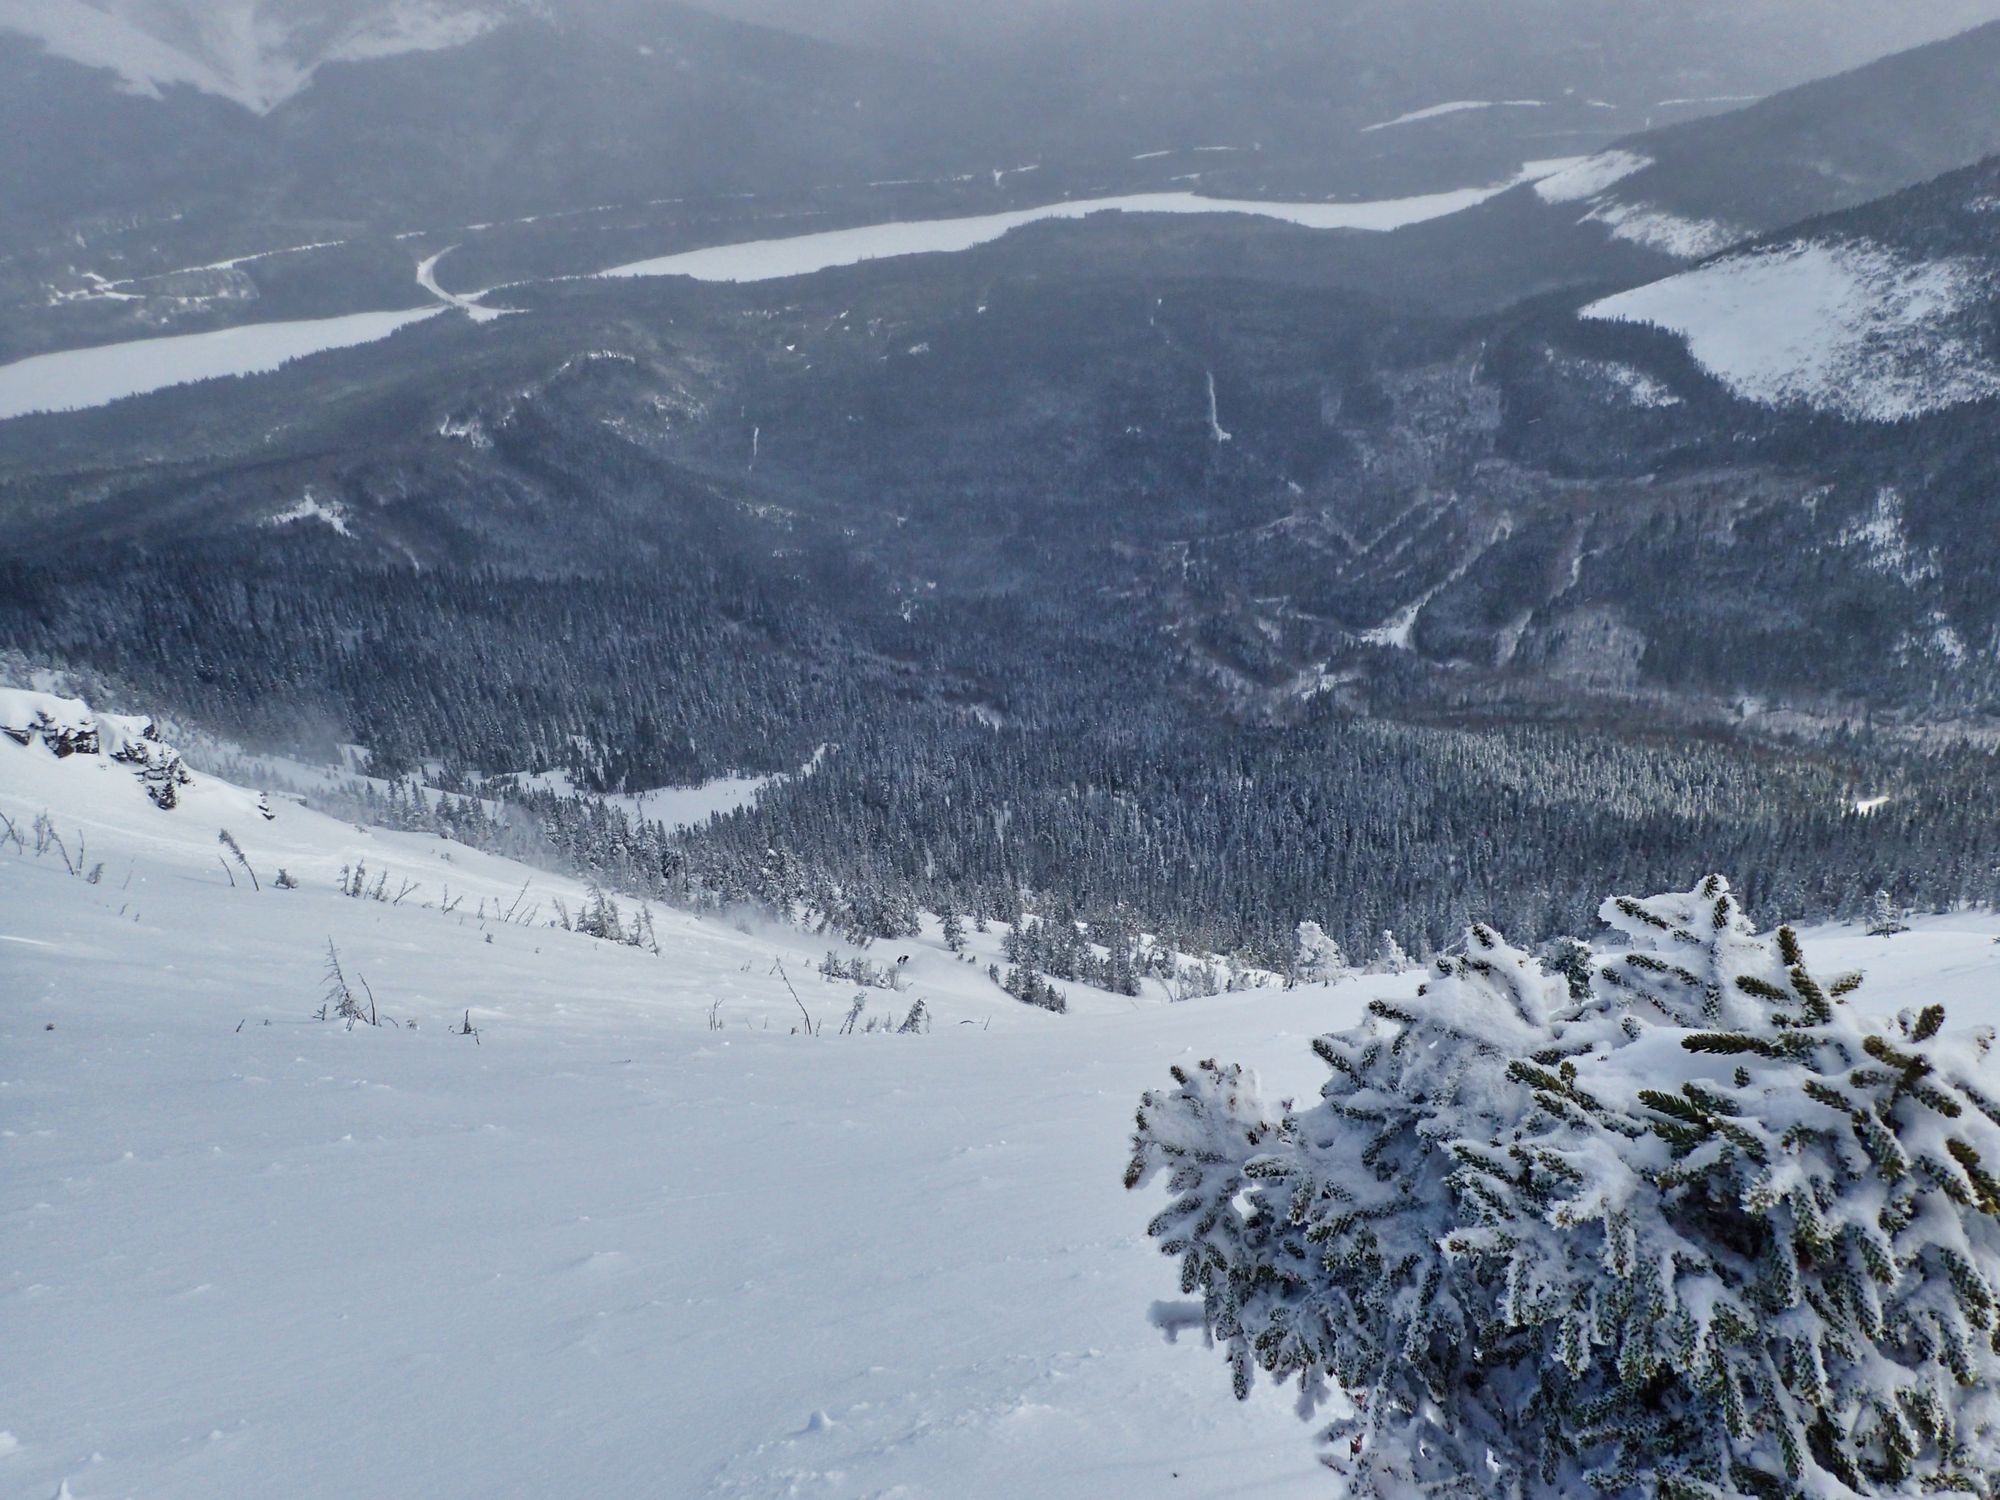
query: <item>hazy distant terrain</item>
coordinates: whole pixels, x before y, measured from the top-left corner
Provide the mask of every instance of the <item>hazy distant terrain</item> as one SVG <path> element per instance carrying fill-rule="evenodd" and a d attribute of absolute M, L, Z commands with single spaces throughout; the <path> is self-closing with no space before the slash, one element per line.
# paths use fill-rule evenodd
<path fill-rule="evenodd" d="M 0 642 L 171 700 L 235 733 L 306 749 L 295 725 L 368 746 L 383 768 L 434 765 L 614 794 L 797 768 L 828 743 L 847 753 L 684 844 L 676 878 L 764 891 L 772 847 L 843 885 L 1004 904 L 1009 889 L 1145 913 L 1223 944 L 1268 944 L 1332 881 L 1350 940 L 1389 916 L 1437 938 L 1476 908 L 1534 928 L 1587 911 L 1608 866 L 1667 882 L 1676 853 L 1720 838 L 1714 809 L 1648 814 L 1650 790 L 1690 776 L 1723 790 L 1750 890 L 1846 911 L 1900 859 L 1926 900 L 1984 889 L 1981 865 L 1926 852 L 1969 842 L 1996 675 L 1987 431 L 2000 384 L 1987 214 L 2000 129 L 2000 24 L 1745 103 L 1719 97 L 1820 54 L 1743 39 L 1795 11 L 1701 12 L 1658 34 L 1625 17 L 1610 46 L 1558 6 L 1473 46 L 1436 47 L 1438 16 L 1298 9 L 1255 31 L 1183 7 L 1012 87 L 1043 29 L 935 53 L 784 33 L 668 4 L 550 17 L 531 6 L 483 10 L 465 41 L 380 7 L 324 12 L 310 35 L 241 9 L 169 30 L 136 5 L 120 13 L 220 65 L 274 36 L 299 86 L 260 105 L 164 82 L 152 97 L 24 47 L 0 57 L 36 87 L 0 105 L 53 144 L 5 158 L 41 207 L 8 223 L 30 243 L 0 273 L 17 313 L 0 336 L 0 411 L 91 408 L 0 422 L 0 533 L 11 555 Z M 1391 846 L 1490 820 L 1501 792 L 1459 759 L 1475 744 L 1534 784 L 1508 855 L 1476 878 L 1324 848 L 1328 823 L 1378 829 Z M 89 100 L 97 128 L 133 133 L 132 176 L 62 170 L 64 108 Z M 1574 755 L 1611 756 L 1580 823 L 1558 816 Z M 1038 833 L 1022 844 L 955 820 L 966 803 L 1006 805 Z M 1210 84 L 1134 95 L 1105 82 L 1128 62 L 1154 85 L 1192 68 Z M 1194 878 L 1175 850 L 1222 840 L 1230 878 Z M 1812 45 L 1862 48 L 1885 35 L 1859 11 Z M 68 219 L 75 190 L 160 211 Z M 1281 810 L 1243 792 L 1276 776 L 1316 792 Z M 1842 821 L 1890 785 L 1903 823 Z M 1751 744 L 1769 775 L 1734 779 Z M 1037 25 L 1113 25 L 1099 10 Z"/>

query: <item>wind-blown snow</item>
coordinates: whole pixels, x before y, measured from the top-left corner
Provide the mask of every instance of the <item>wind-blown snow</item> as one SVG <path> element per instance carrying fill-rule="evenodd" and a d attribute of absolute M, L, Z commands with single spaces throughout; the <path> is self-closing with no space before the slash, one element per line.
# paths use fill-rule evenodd
<path fill-rule="evenodd" d="M 1373 133 L 1392 128 L 1461 113 L 1499 108 L 1541 108 L 1546 101 L 1527 99 L 1511 100 L 1459 100 L 1429 106 L 1363 127 L 1360 133 Z"/>
<path fill-rule="evenodd" d="M 1523 176 L 1506 183 L 1400 199 L 1342 203 L 1274 202 L 1214 199 L 1187 192 L 1166 192 L 1053 203 L 1034 208 L 963 218 L 887 223 L 785 238 L 711 247 L 632 263 L 598 273 L 607 277 L 682 275 L 705 281 L 750 282 L 800 276 L 877 259 L 968 250 L 992 242 L 1021 227 L 1042 221 L 1079 219 L 1097 213 L 1248 215 L 1275 219 L 1309 228 L 1387 231 L 1468 209 L 1543 171 L 1562 171 L 1569 162 L 1532 163 Z"/>
<path fill-rule="evenodd" d="M 70 411 L 105 405 L 122 398 L 207 379 L 263 373 L 312 354 L 374 342 L 444 309 L 435 305 L 403 311 L 354 314 L 325 319 L 252 324 L 211 332 L 135 341 L 35 356 L 0 367 L 0 420 L 40 412 Z"/>
<path fill-rule="evenodd" d="M 1954 260 L 1912 261 L 1866 241 L 1799 243 L 1722 260 L 1591 304 L 1581 311 L 1588 318 L 1651 324 L 1683 336 L 1697 362 L 1745 399 L 1772 405 L 1800 405 L 1865 420 L 1892 421 L 2000 394 L 2000 371 L 1958 326 L 1958 318 L 1982 287 L 1986 274 L 1972 263 Z"/>
<path fill-rule="evenodd" d="M 126 91 L 157 98 L 168 87 L 189 86 L 264 114 L 307 87 L 320 65 L 463 46 L 492 30 L 505 17 L 503 6 L 462 0 L 351 0 L 345 6 L 307 16 L 270 0 L 0 0 L 0 30 L 19 32 L 40 41 L 51 54 L 90 67 L 113 71 Z"/>

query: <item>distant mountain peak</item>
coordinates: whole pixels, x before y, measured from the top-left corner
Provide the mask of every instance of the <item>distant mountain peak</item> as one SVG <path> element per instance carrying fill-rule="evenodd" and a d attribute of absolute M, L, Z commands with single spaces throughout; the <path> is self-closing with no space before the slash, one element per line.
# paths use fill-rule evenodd
<path fill-rule="evenodd" d="M 41 42 L 54 56 L 116 73 L 126 90 L 155 98 L 167 89 L 185 85 L 232 101 L 256 113 L 265 114 L 306 88 L 321 65 L 462 46 L 515 19 L 548 16 L 545 0 L 0 0 L 0 30 L 24 34 Z"/>

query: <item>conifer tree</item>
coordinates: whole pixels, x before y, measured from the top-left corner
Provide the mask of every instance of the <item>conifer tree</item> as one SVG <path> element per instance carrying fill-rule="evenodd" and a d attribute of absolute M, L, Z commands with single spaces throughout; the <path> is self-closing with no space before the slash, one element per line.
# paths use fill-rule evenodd
<path fill-rule="evenodd" d="M 1412 1495 L 1419 1489 L 1552 1500 L 1586 1491 L 1627 1500 L 1837 1500 L 1943 1492 L 1990 1497 L 2000 1485 L 2000 1120 L 1986 1036 L 1947 1038 L 1941 1006 L 1870 1027 L 1850 1000 L 1859 978 L 1818 979 L 1790 929 L 1760 937 L 1719 877 L 1688 892 L 1603 906 L 1623 945 L 1593 965 L 1586 994 L 1475 926 L 1460 959 L 1442 959 L 1415 1002 L 1375 1004 L 1366 1027 L 1314 1044 L 1334 1074 L 1317 1109 L 1271 1118 L 1240 1071 L 1208 1063 L 1143 1101 L 1129 1184 L 1166 1172 L 1174 1200 L 1151 1226 L 1226 1352 L 1240 1394 L 1256 1368 L 1299 1380 L 1310 1399 L 1337 1383 L 1356 1412 L 1327 1428 L 1328 1460 L 1355 1495 Z"/>
<path fill-rule="evenodd" d="M 1902 907 L 1895 900 L 1889 891 L 1880 888 L 1870 901 L 1868 935 L 1886 937 L 1901 934 L 1909 930 Z"/>
<path fill-rule="evenodd" d="M 1338 943 L 1326 933 L 1316 921 L 1307 920 L 1299 923 L 1293 965 L 1294 976 L 1299 983 L 1326 983 L 1340 976 L 1346 969 L 1346 959 Z"/>

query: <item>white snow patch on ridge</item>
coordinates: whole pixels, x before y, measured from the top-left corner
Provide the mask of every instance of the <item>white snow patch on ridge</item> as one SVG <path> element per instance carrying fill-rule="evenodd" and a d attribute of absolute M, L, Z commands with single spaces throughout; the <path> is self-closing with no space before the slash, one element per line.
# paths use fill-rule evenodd
<path fill-rule="evenodd" d="M 1274 202 L 1216 199 L 1188 192 L 1165 192 L 1060 202 L 1022 210 L 962 218 L 893 222 L 784 238 L 710 247 L 623 265 L 598 273 L 606 277 L 681 275 L 714 282 L 751 282 L 805 275 L 882 258 L 968 250 L 995 241 L 1015 229 L 1044 220 L 1073 220 L 1104 212 L 1171 214 L 1234 214 L 1272 218 L 1309 228 L 1389 231 L 1470 208 L 1522 182 L 1575 165 L 1571 160 L 1530 163 L 1521 176 L 1506 183 L 1399 199 L 1356 202 Z"/>
<path fill-rule="evenodd" d="M 658 788 L 631 793 L 591 794 L 581 791 L 566 771 L 559 770 L 505 778 L 522 791 L 551 793 L 559 797 L 594 796 L 638 822 L 656 822 L 673 831 L 703 826 L 715 817 L 754 805 L 764 790 L 790 780 L 786 775 L 730 776 L 691 786 Z"/>
<path fill-rule="evenodd" d="M 1529 99 L 1510 100 L 1457 100 L 1430 106 L 1403 114 L 1394 118 L 1363 127 L 1360 133 L 1373 133 L 1387 129 L 1461 113 L 1499 108 L 1542 108 L 1545 101 Z"/>
<path fill-rule="evenodd" d="M 347 511 L 337 502 L 322 502 L 308 492 L 300 501 L 268 518 L 265 524 L 272 527 L 281 528 L 302 520 L 313 519 L 321 521 L 342 537 L 353 536 L 347 521 Z"/>
<path fill-rule="evenodd" d="M 1910 261 L 1867 241 L 1800 243 L 1726 259 L 1590 304 L 1581 317 L 1651 324 L 1682 336 L 1698 362 L 1742 398 L 1774 406 L 1804 406 L 1860 420 L 1893 421 L 2000 394 L 2000 371 L 1954 324 L 1991 278 L 1979 267 L 1964 260 Z"/>
<path fill-rule="evenodd" d="M 1594 206 L 1584 221 L 1604 223 L 1613 238 L 1635 243 L 1678 259 L 1694 260 L 1718 253 L 1747 238 L 1747 233 L 1721 221 L 1686 217 L 1649 204 L 1628 204 L 1608 197 Z"/>
<path fill-rule="evenodd" d="M 1653 165 L 1652 159 L 1636 153 L 1615 149 L 1599 153 L 1569 165 L 1566 169 L 1541 178 L 1535 185 L 1536 194 L 1546 204 L 1559 204 L 1586 201 L 1597 197 L 1619 182 Z"/>
<path fill-rule="evenodd" d="M 1562 172 L 1540 178 L 1534 189 L 1543 202 L 1552 205 L 1588 203 L 1581 222 L 1603 223 L 1612 236 L 1679 258 L 1691 260 L 1718 253 L 1747 237 L 1743 231 L 1720 221 L 1688 217 L 1646 202 L 1625 202 L 1610 193 L 1611 188 L 1654 165 L 1652 159 L 1631 151 L 1612 149 L 1587 158 Z"/>
<path fill-rule="evenodd" d="M 409 324 L 444 311 L 434 305 L 405 311 L 354 314 L 325 319 L 251 324 L 212 332 L 151 339 L 51 353 L 0 366 L 0 421 L 33 413 L 80 410 L 189 382 L 274 371 L 292 360 L 320 352 L 374 342 Z"/>

